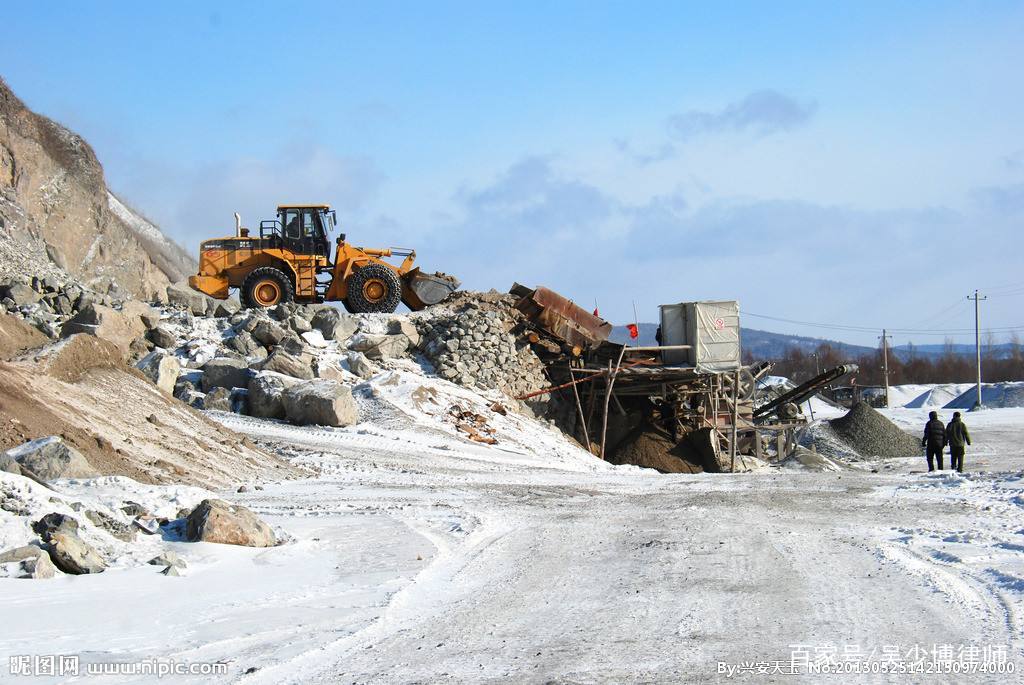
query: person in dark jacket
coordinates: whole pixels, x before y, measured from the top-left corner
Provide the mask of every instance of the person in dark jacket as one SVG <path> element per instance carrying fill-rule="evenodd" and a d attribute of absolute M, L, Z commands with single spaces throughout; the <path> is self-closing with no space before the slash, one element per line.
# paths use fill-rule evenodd
<path fill-rule="evenodd" d="M 952 421 L 946 426 L 945 431 L 946 440 L 950 447 L 951 459 L 951 468 L 963 473 L 963 460 L 965 452 L 965 445 L 971 445 L 971 439 L 966 425 L 962 422 L 960 412 L 954 412 Z"/>
<path fill-rule="evenodd" d="M 926 453 L 929 473 L 934 470 L 933 458 L 937 463 L 938 470 L 943 470 L 943 449 L 947 442 L 945 428 L 936 411 L 932 411 L 929 415 L 929 420 L 925 427 L 922 442 L 922 446 L 926 448 Z"/>

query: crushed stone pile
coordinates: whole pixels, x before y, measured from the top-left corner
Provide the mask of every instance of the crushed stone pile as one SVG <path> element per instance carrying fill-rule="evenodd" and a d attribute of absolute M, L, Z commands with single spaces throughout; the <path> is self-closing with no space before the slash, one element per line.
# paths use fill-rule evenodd
<path fill-rule="evenodd" d="M 863 457 L 899 458 L 917 456 L 922 453 L 920 440 L 903 431 L 884 416 L 863 401 L 854 405 L 846 415 L 828 422 L 833 433 L 857 453 Z"/>
<path fill-rule="evenodd" d="M 427 317 L 418 318 L 417 322 L 423 341 L 421 349 L 441 377 L 465 387 L 500 390 L 512 398 L 523 395 L 548 385 L 543 364 L 526 341 L 519 341 L 512 332 L 522 319 L 521 313 L 513 307 L 515 297 L 493 293 L 463 293 L 458 294 L 450 304 Z"/>

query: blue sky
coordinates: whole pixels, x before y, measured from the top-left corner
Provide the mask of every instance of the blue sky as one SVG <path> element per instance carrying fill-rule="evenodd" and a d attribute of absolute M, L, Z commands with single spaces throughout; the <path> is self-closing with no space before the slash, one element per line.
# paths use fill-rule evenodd
<path fill-rule="evenodd" d="M 513 281 L 548 285 L 620 322 L 631 320 L 634 300 L 642 320 L 655 320 L 657 303 L 699 299 L 738 299 L 746 313 L 860 328 L 924 329 L 897 335 L 895 342 L 942 343 L 945 331 L 971 328 L 974 314 L 965 297 L 975 286 L 990 292 L 982 323 L 999 331 L 1024 324 L 1021 230 L 1024 219 L 1024 3 L 443 3 L 41 3 L 6 10 L 0 73 L 29 105 L 83 134 L 97 150 L 112 188 L 192 251 L 200 239 L 230 232 L 235 209 L 253 226 L 280 202 L 330 201 L 356 244 L 415 246 L 424 267 L 456 273 L 469 288 L 506 290 Z M 866 330 L 834 330 L 747 316 L 744 325 L 874 344 L 877 335 Z"/>

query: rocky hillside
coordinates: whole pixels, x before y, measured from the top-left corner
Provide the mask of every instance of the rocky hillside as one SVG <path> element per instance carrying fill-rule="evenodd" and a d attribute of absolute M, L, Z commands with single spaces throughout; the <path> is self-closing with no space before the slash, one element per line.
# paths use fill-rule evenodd
<path fill-rule="evenodd" d="M 163 300 L 166 286 L 195 271 L 195 264 L 191 256 L 163 235 L 158 228 L 126 206 L 106 187 L 102 168 L 92 148 L 81 137 L 49 119 L 29 110 L 0 78 L 0 280 L 6 277 L 49 276 L 63 282 L 69 277 L 95 291 L 116 293 L 152 300 Z"/>

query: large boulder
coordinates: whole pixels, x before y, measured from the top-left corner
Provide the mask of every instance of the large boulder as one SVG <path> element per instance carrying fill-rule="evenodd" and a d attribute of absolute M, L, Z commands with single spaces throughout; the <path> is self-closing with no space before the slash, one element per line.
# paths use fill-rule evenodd
<path fill-rule="evenodd" d="M 91 546 L 73 533 L 65 532 L 55 532 L 50 536 L 49 545 L 49 555 L 55 566 L 66 573 L 78 575 L 83 574 L 99 573 L 106 569 L 106 563 L 102 556 Z"/>
<path fill-rule="evenodd" d="M 202 501 L 186 518 L 186 535 L 188 540 L 256 547 L 269 547 L 276 544 L 276 538 L 270 526 L 261 520 L 251 511 L 245 507 L 214 499 L 208 499 Z"/>
<path fill-rule="evenodd" d="M 214 309 L 214 316 L 218 318 L 227 318 L 236 314 L 240 311 L 241 307 L 240 301 L 234 297 L 223 300 L 217 300 Z"/>
<path fill-rule="evenodd" d="M 417 329 L 413 323 L 406 319 L 394 319 L 388 322 L 388 333 L 395 335 L 401 334 L 406 336 L 409 340 L 411 345 L 416 348 L 420 343 L 420 335 Z"/>
<path fill-rule="evenodd" d="M 237 334 L 227 340 L 225 344 L 228 348 L 247 357 L 258 356 L 266 357 L 266 350 L 256 341 L 248 331 L 240 330 Z"/>
<path fill-rule="evenodd" d="M 212 300 L 208 296 L 193 289 L 185 282 L 183 281 L 167 286 L 167 293 L 168 301 L 171 306 L 186 309 L 196 316 L 205 316 L 207 309 L 211 306 L 208 301 Z"/>
<path fill-rule="evenodd" d="M 26 545 L 0 553 L 0 564 L 19 562 L 19 578 L 34 578 L 41 579 L 54 577 L 56 570 L 46 551 L 34 545 Z"/>
<path fill-rule="evenodd" d="M 284 391 L 299 381 L 290 377 L 272 373 L 260 373 L 251 379 L 248 387 L 249 415 L 262 418 L 284 419 L 286 415 L 283 400 Z"/>
<path fill-rule="evenodd" d="M 391 359 L 402 356 L 408 351 L 411 341 L 405 334 L 384 335 L 360 333 L 354 337 L 349 344 L 349 349 L 364 353 L 367 358 L 375 360 Z"/>
<path fill-rule="evenodd" d="M 216 387 L 209 391 L 203 399 L 203 409 L 228 412 L 232 412 L 232 391 L 224 387 Z"/>
<path fill-rule="evenodd" d="M 85 333 L 109 341 L 126 353 L 135 339 L 146 334 L 146 326 L 137 312 L 124 313 L 100 304 L 90 303 L 71 319 L 65 323 L 61 331 L 61 336 L 65 338 L 77 333 Z"/>
<path fill-rule="evenodd" d="M 0 286 L 0 299 L 7 298 L 11 299 L 18 307 L 36 303 L 40 300 L 40 294 L 28 285 L 19 283 Z"/>
<path fill-rule="evenodd" d="M 31 524 L 32 530 L 45 542 L 50 542 L 51 536 L 58 532 L 77 535 L 79 528 L 77 520 L 70 516 L 54 512 L 45 515 Z"/>
<path fill-rule="evenodd" d="M 252 336 L 263 345 L 270 346 L 276 345 L 285 337 L 286 333 L 285 329 L 275 322 L 268 319 L 261 319 L 255 326 L 251 332 Z"/>
<path fill-rule="evenodd" d="M 275 348 L 283 351 L 294 356 L 302 355 L 305 351 L 305 344 L 302 338 L 292 332 L 288 332 L 279 342 Z"/>
<path fill-rule="evenodd" d="M 352 396 L 350 388 L 332 380 L 324 379 L 317 379 L 299 383 L 285 390 L 283 394 L 283 399 L 286 415 L 289 421 L 302 425 L 349 426 L 358 422 L 358 409 Z"/>
<path fill-rule="evenodd" d="M 347 361 L 350 371 L 364 380 L 368 380 L 376 374 L 378 370 L 366 357 L 363 353 L 356 351 L 352 351 L 347 354 Z"/>
<path fill-rule="evenodd" d="M 203 366 L 202 387 L 205 393 L 216 387 L 233 388 L 247 388 L 250 375 L 248 364 L 245 360 L 223 357 L 219 357 L 211 360 Z"/>
<path fill-rule="evenodd" d="M 308 320 L 296 314 L 289 318 L 288 321 L 289 328 L 296 333 L 301 335 L 303 333 L 309 332 L 312 328 Z"/>
<path fill-rule="evenodd" d="M 176 357 L 163 351 L 155 351 L 148 354 L 136 364 L 137 368 L 159 388 L 169 394 L 173 394 L 176 382 L 181 371 L 181 365 Z"/>
<path fill-rule="evenodd" d="M 333 307 L 322 307 L 316 311 L 310 322 L 312 328 L 320 331 L 325 339 L 344 341 L 356 333 L 359 327 L 358 320 L 354 317 L 343 314 Z"/>
<path fill-rule="evenodd" d="M 310 363 L 285 352 L 281 349 L 277 349 L 264 361 L 260 364 L 260 369 L 266 371 L 270 371 L 305 380 L 313 379 L 314 375 Z"/>
<path fill-rule="evenodd" d="M 327 342 L 323 335 L 319 330 L 314 329 L 309 331 L 301 333 L 300 337 L 304 343 L 315 348 L 322 348 L 327 347 Z"/>
<path fill-rule="evenodd" d="M 170 330 L 163 326 L 158 325 L 147 332 L 148 339 L 155 345 L 167 350 L 174 350 L 177 346 L 177 338 Z"/>
<path fill-rule="evenodd" d="M 78 451 L 68 445 L 58 436 L 49 436 L 44 438 L 37 439 L 8 450 L 4 454 L 17 462 L 45 481 L 62 478 L 88 478 L 100 475 Z"/>

